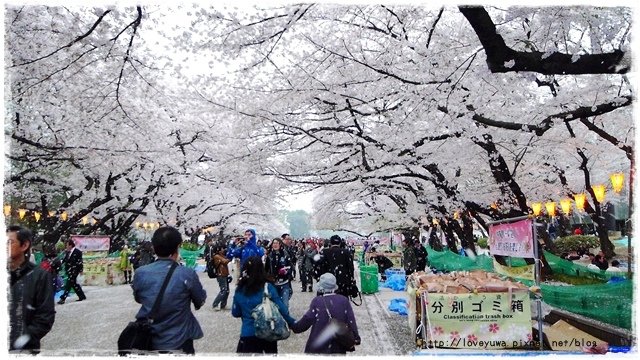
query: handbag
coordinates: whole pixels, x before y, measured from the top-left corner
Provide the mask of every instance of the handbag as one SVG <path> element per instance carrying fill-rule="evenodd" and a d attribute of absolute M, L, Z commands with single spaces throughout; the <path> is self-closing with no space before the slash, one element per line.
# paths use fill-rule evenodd
<path fill-rule="evenodd" d="M 328 326 L 335 328 L 333 339 L 342 347 L 347 351 L 351 352 L 355 350 L 356 341 L 355 336 L 353 332 L 349 326 L 344 322 L 340 320 L 333 318 L 326 304 L 326 299 L 323 298 L 324 306 L 330 321 Z"/>
<path fill-rule="evenodd" d="M 152 325 L 168 283 L 172 275 L 178 264 L 174 262 L 165 278 L 159 293 L 155 301 L 151 311 L 147 317 L 143 319 L 138 319 L 132 322 L 129 322 L 118 338 L 118 355 L 123 356 L 134 353 L 137 349 L 139 354 L 152 350 Z"/>
<path fill-rule="evenodd" d="M 363 305 L 362 304 L 362 295 L 357 286 L 355 279 L 352 279 L 348 290 L 349 294 L 349 298 L 352 303 L 357 306 Z M 359 302 L 357 302 L 353 299 L 359 299 Z"/>
<path fill-rule="evenodd" d="M 275 341 L 287 339 L 290 335 L 290 331 L 287 323 L 274 302 L 270 299 L 268 291 L 268 283 L 265 283 L 265 285 L 262 302 L 259 304 L 252 310 L 251 315 L 254 319 L 255 333 L 256 337 L 269 341 Z"/>

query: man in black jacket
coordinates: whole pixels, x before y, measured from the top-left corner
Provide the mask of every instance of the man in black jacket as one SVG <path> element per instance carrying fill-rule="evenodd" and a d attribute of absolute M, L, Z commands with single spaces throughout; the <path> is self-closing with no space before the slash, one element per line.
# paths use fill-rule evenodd
<path fill-rule="evenodd" d="M 339 247 L 343 241 L 338 235 L 334 235 L 329 239 L 330 247 L 323 249 L 321 258 L 318 265 L 318 273 L 323 274 L 328 272 L 333 274 L 336 278 L 338 289 L 335 293 L 340 294 L 348 298 L 353 294 L 355 290 L 352 285 L 355 285 L 354 274 L 354 269 L 353 258 L 348 249 Z"/>
<path fill-rule="evenodd" d="M 63 262 L 67 276 L 67 280 L 65 284 L 64 292 L 57 304 L 64 304 L 66 299 L 68 296 L 72 287 L 79 298 L 77 301 L 82 301 L 86 299 L 86 297 L 81 287 L 77 282 L 77 276 L 83 272 L 83 264 L 82 251 L 76 248 L 74 240 L 67 240 L 67 251 L 65 256 Z"/>
<path fill-rule="evenodd" d="M 18 226 L 8 226 L 7 231 L 7 237 L 9 253 L 8 265 L 10 272 L 9 308 L 10 322 L 9 347 L 10 352 L 16 352 L 27 351 L 33 354 L 39 353 L 40 347 L 40 341 L 51 329 L 55 320 L 55 310 L 53 286 L 50 273 L 28 261 L 32 238 L 31 231 Z"/>

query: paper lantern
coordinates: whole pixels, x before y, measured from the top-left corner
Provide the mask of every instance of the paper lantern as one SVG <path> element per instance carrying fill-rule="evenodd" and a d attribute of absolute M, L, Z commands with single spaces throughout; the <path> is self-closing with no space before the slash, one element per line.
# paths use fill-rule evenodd
<path fill-rule="evenodd" d="M 567 215 L 570 213 L 572 205 L 572 203 L 571 199 L 567 198 L 560 200 L 560 204 L 563 212 L 566 216 Z"/>
<path fill-rule="evenodd" d="M 453 215 L 453 218 L 456 220 L 458 220 L 460 217 L 459 211 L 455 211 Z"/>
<path fill-rule="evenodd" d="M 42 215 L 38 212 L 34 212 L 34 217 L 36 222 L 38 222 L 40 220 L 41 216 Z"/>
<path fill-rule="evenodd" d="M 22 219 L 23 219 L 26 214 L 27 210 L 25 209 L 19 209 L 18 214 L 19 212 L 19 218 Z"/>
<path fill-rule="evenodd" d="M 55 215 L 55 211 L 49 211 L 48 214 L 49 217 L 54 217 Z"/>
<path fill-rule="evenodd" d="M 552 217 L 554 217 L 556 213 L 556 206 L 555 202 L 551 201 L 552 202 L 546 202 L 545 205 L 546 210 L 548 215 Z"/>
<path fill-rule="evenodd" d="M 140 228 L 141 227 L 141 223 L 139 222 L 135 222 L 135 226 L 136 228 Z"/>
<path fill-rule="evenodd" d="M 97 221 L 96 220 L 96 219 L 92 217 L 90 220 L 91 224 L 94 225 L 95 225 Z"/>
<path fill-rule="evenodd" d="M 11 212 L 11 205 L 4 205 L 3 211 L 4 209 L 4 214 L 6 217 L 10 216 Z"/>
<path fill-rule="evenodd" d="M 584 210 L 585 206 L 586 199 L 586 195 L 583 193 L 579 193 L 574 195 L 574 199 L 576 203 L 576 208 L 580 210 Z"/>
<path fill-rule="evenodd" d="M 595 185 L 591 187 L 594 193 L 596 200 L 601 203 L 604 201 L 605 197 L 605 193 L 606 189 L 604 185 Z"/>
<path fill-rule="evenodd" d="M 534 202 L 536 203 L 532 203 L 531 206 L 533 213 L 535 216 L 539 216 L 541 212 L 542 208 L 542 203 L 538 202 Z"/>
<path fill-rule="evenodd" d="M 82 216 L 82 224 L 85 225 L 88 223 L 88 216 L 84 216 L 83 218 Z"/>
<path fill-rule="evenodd" d="M 615 173 L 610 176 L 610 178 L 614 192 L 619 193 L 620 193 L 624 185 L 624 174 L 622 173 Z"/>
<path fill-rule="evenodd" d="M 68 215 L 66 211 L 63 211 L 60 216 L 60 218 L 64 221 L 66 221 L 68 217 Z"/>

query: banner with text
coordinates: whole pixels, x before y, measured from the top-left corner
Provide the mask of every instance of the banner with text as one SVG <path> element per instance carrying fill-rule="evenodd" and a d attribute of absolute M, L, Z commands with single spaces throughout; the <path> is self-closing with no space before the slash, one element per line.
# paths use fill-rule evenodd
<path fill-rule="evenodd" d="M 451 348 L 490 349 L 518 348 L 532 345 L 532 333 L 530 299 L 527 292 L 503 293 L 453 294 L 432 293 L 428 295 L 426 304 L 428 325 L 426 330 L 428 347 Z"/>
<path fill-rule="evenodd" d="M 532 223 L 530 219 L 523 220 L 510 223 L 497 224 L 489 226 L 489 248 L 491 255 L 499 255 L 523 258 L 534 258 Z"/>
<path fill-rule="evenodd" d="M 87 251 L 108 251 L 110 247 L 110 236 L 98 236 L 72 235 L 71 238 L 74 241 L 76 248 L 84 252 Z"/>

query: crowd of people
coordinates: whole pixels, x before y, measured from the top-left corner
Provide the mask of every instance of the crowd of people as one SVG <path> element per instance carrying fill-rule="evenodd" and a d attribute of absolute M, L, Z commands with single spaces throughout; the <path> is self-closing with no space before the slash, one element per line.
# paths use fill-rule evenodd
<path fill-rule="evenodd" d="M 224 244 L 208 242 L 205 251 L 205 260 L 216 268 L 215 275 L 220 290 L 211 304 L 216 311 L 229 310 L 229 285 L 232 281 L 229 271 L 232 260 L 240 269 L 230 308 L 232 316 L 241 318 L 242 324 L 236 351 L 240 353 L 277 353 L 277 342 L 256 337 L 252 312 L 261 302 L 265 289 L 292 332 L 301 333 L 311 329 L 304 352 L 315 354 L 345 354 L 360 343 L 357 325 L 349 297 L 358 292 L 354 276 L 353 250 L 337 234 L 326 240 L 293 241 L 288 233 L 267 243 L 257 241 L 255 230 L 249 228 L 242 238 Z M 51 329 L 55 320 L 56 273 L 64 266 L 67 276 L 58 305 L 64 305 L 72 288 L 80 301 L 87 300 L 78 278 L 83 272 L 82 253 L 70 239 L 65 242 L 66 249 L 59 255 L 47 254 L 38 267 L 29 259 L 33 237 L 30 230 L 17 226 L 11 226 L 7 229 L 10 281 L 10 352 L 39 354 L 41 340 Z M 185 266 L 178 266 L 168 278 L 165 295 L 158 309 L 154 312 L 152 349 L 159 353 L 174 353 L 195 354 L 194 341 L 205 335 L 191 309 L 197 310 L 206 304 L 207 294 L 195 270 Z M 133 255 L 126 246 L 121 249 L 118 267 L 133 290 L 133 299 L 141 305 L 135 317 L 141 320 L 148 317 L 172 265 L 180 262 L 179 250 L 183 237 L 176 228 L 162 227 L 155 231 L 150 242 L 143 242 Z M 292 281 L 298 275 L 303 291 L 316 292 L 307 312 L 298 319 L 289 313 L 289 301 L 293 293 Z M 331 333 L 334 320 L 343 321 L 355 343 L 348 349 Z"/>

